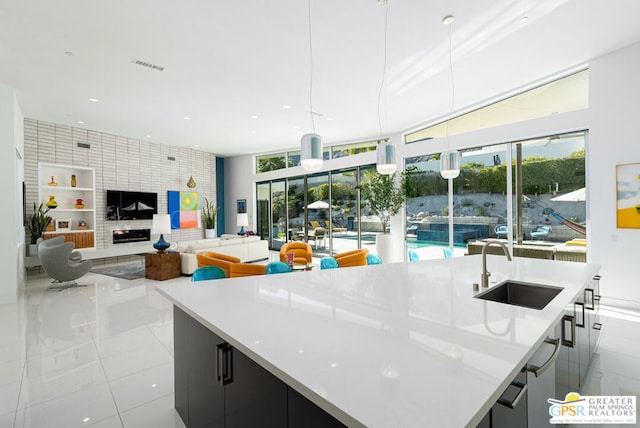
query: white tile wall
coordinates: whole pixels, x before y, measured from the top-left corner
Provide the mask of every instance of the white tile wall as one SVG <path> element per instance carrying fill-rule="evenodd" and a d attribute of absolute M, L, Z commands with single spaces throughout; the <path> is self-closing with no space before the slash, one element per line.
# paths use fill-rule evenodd
<path fill-rule="evenodd" d="M 112 232 L 115 227 L 151 228 L 151 221 L 124 221 L 118 222 L 105 220 L 106 189 L 154 192 L 158 193 L 159 213 L 167 212 L 167 191 L 188 191 L 186 183 L 192 174 L 198 186 L 194 190 L 200 197 L 215 201 L 216 193 L 216 154 L 186 148 L 166 145 L 30 119 L 25 119 L 24 125 L 25 143 L 25 175 L 27 214 L 31 213 L 34 200 L 38 203 L 38 162 L 45 162 L 92 167 L 96 174 L 96 249 L 112 248 Z M 170 242 L 204 238 L 204 229 L 172 230 Z M 77 143 L 90 144 L 90 149 L 78 147 Z M 171 162 L 167 157 L 175 157 Z"/>

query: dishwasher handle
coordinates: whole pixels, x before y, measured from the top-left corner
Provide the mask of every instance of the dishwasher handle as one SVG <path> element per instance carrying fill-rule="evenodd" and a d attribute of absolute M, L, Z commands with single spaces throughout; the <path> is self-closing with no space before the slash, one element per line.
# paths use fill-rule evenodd
<path fill-rule="evenodd" d="M 544 341 L 544 343 L 554 345 L 555 348 L 553 353 L 550 357 L 545 363 L 540 366 L 528 363 L 526 366 L 526 370 L 534 374 L 536 378 L 542 375 L 555 361 L 559 354 L 560 350 L 560 338 L 555 338 L 547 337 Z"/>

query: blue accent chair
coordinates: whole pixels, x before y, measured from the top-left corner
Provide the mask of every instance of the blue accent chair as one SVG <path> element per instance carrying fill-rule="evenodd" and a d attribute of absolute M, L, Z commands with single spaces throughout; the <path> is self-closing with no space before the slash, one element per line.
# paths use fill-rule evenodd
<path fill-rule="evenodd" d="M 409 261 L 412 262 L 420 260 L 418 255 L 415 251 L 410 250 L 408 251 Z"/>
<path fill-rule="evenodd" d="M 332 269 L 339 268 L 339 265 L 337 261 L 334 257 L 328 256 L 327 257 L 323 257 L 320 262 L 320 266 L 321 270 L 326 269 Z"/>
<path fill-rule="evenodd" d="M 453 253 L 451 249 L 446 247 L 443 247 L 444 259 L 453 257 Z"/>
<path fill-rule="evenodd" d="M 190 278 L 192 282 L 217 279 L 222 279 L 226 278 L 226 274 L 220 267 L 216 266 L 204 266 L 196 269 Z"/>
<path fill-rule="evenodd" d="M 286 263 L 281 261 L 272 261 L 267 264 L 266 273 L 267 275 L 272 274 L 278 274 L 292 272 L 292 270 L 290 266 Z"/>
<path fill-rule="evenodd" d="M 367 264 L 369 265 L 382 264 L 382 261 L 380 257 L 376 255 L 372 254 L 367 254 L 366 259 L 367 257 Z"/>

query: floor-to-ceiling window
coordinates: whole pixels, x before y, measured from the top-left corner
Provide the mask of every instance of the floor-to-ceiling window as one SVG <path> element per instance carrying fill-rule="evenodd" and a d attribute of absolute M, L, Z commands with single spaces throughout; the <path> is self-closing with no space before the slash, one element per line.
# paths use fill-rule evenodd
<path fill-rule="evenodd" d="M 477 253 L 481 241 L 490 238 L 512 240 L 519 246 L 515 254 L 522 256 L 581 261 L 586 257 L 579 245 L 565 250 L 565 242 L 576 240 L 579 244 L 586 234 L 586 209 L 584 199 L 585 177 L 585 132 L 579 132 L 517 142 L 487 146 L 464 150 L 461 157 L 460 175 L 453 181 L 453 213 L 449 217 L 448 184 L 439 174 L 439 156 L 435 154 L 406 159 L 407 165 L 419 167 L 420 173 L 413 178 L 414 185 L 419 191 L 419 196 L 410 199 L 406 206 L 407 230 L 407 247 L 425 258 L 442 255 L 432 247 L 449 246 L 449 219 L 453 220 L 453 247 Z M 576 196 L 567 197 L 563 195 L 578 190 Z"/>
<path fill-rule="evenodd" d="M 279 180 L 257 183 L 258 230 L 270 232 L 270 248 L 278 250 L 284 242 L 297 240 L 309 242 L 316 257 L 321 257 L 366 246 L 375 252 L 375 246 L 367 246 L 375 243 L 375 227 L 379 222 L 368 213 L 360 217 L 361 206 L 357 187 L 359 175 L 367 174 L 363 171 L 375 171 L 375 166 L 360 167 L 295 177 Z M 270 224 L 266 227 L 268 216 L 266 207 L 270 207 Z M 360 226 L 363 221 L 366 225 L 363 231 L 364 239 L 362 239 Z M 268 200 L 262 199 L 266 196 Z"/>
<path fill-rule="evenodd" d="M 353 168 L 351 169 L 334 171 L 331 176 L 332 204 L 336 208 L 333 212 L 331 221 L 328 230 L 330 234 L 332 248 L 335 248 L 337 252 L 342 252 L 356 249 L 360 247 L 359 220 L 358 192 L 356 187 L 358 183 L 357 179 L 358 175 L 357 169 Z"/>
<path fill-rule="evenodd" d="M 279 180 L 271 182 L 271 217 L 272 223 L 271 246 L 274 250 L 278 250 L 286 240 L 287 222 L 287 217 L 285 184 L 285 180 Z"/>

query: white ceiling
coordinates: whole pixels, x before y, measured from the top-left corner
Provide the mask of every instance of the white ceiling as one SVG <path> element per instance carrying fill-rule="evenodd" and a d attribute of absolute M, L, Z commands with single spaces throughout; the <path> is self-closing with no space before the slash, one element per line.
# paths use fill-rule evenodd
<path fill-rule="evenodd" d="M 311 132 L 310 103 L 310 60 L 307 0 L 180 0 L 0 0 L 0 82 L 15 89 L 25 117 L 172 145 L 198 148 L 225 156 L 296 148 L 303 133 Z M 640 40 L 640 1 L 636 0 L 388 0 L 386 96 L 380 105 L 382 133 L 386 136 L 450 114 L 449 28 L 441 23 L 444 16 L 454 14 L 452 32 L 455 111 L 586 64 L 590 59 Z M 311 0 L 313 55 L 313 110 L 323 115 L 315 118 L 315 129 L 328 144 L 380 137 L 378 114 L 378 96 L 383 72 L 384 8 L 375 0 Z M 161 72 L 134 64 L 135 59 L 165 67 Z"/>

